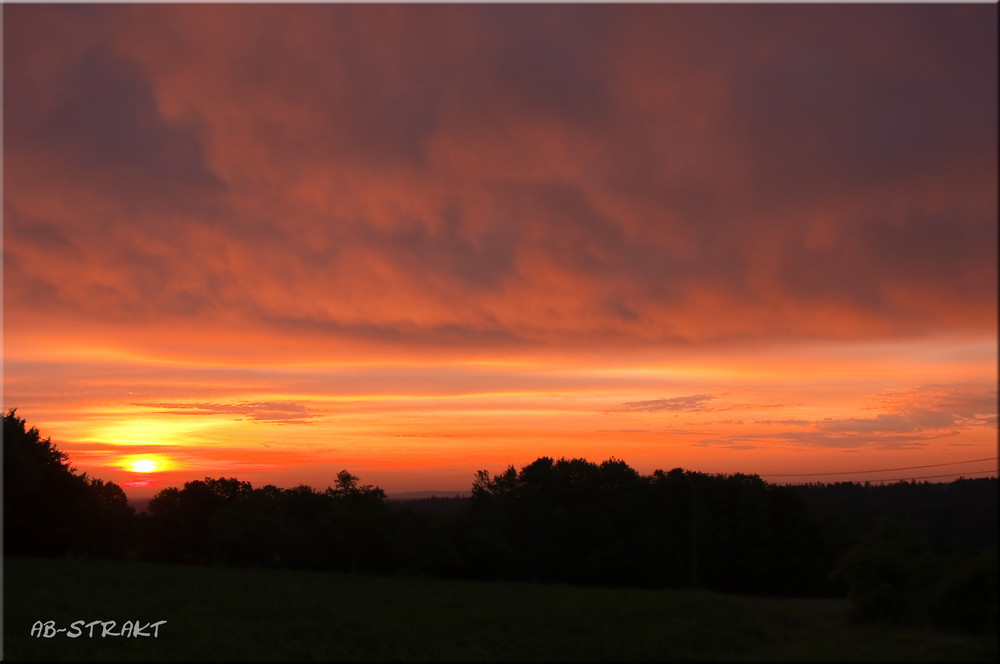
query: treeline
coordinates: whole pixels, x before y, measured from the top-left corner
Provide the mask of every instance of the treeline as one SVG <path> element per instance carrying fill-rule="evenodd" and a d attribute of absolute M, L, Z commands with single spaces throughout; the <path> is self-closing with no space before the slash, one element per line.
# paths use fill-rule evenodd
<path fill-rule="evenodd" d="M 512 466 L 495 478 L 481 470 L 472 487 L 470 530 L 477 567 L 500 577 L 564 582 L 659 587 L 700 587 L 727 592 L 787 595 L 815 595 L 823 592 L 823 570 L 816 565 L 822 548 L 821 537 L 798 495 L 785 487 L 768 485 L 758 477 L 742 475 L 708 475 L 679 469 L 642 476 L 622 461 L 611 459 L 598 465 L 585 460 L 541 458 L 517 471 Z"/>
<path fill-rule="evenodd" d="M 161 491 L 149 502 L 148 513 L 139 515 L 135 554 L 139 558 L 153 561 L 308 569 L 353 572 L 391 573 L 396 569 L 393 520 L 381 488 L 358 484 L 358 479 L 345 470 L 338 473 L 335 486 L 321 492 L 304 485 L 291 489 L 283 489 L 270 485 L 257 488 L 233 478 L 206 479 L 187 482 L 182 489 L 168 488 Z"/>
<path fill-rule="evenodd" d="M 234 478 L 209 478 L 162 490 L 150 501 L 147 513 L 135 514 L 118 486 L 77 475 L 48 439 L 44 440 L 11 411 L 4 416 L 5 554 L 95 556 L 195 564 L 213 564 L 399 575 L 521 580 L 657 588 L 698 587 L 722 592 L 805 597 L 849 595 L 857 618 L 978 629 L 996 624 L 997 479 L 993 478 L 934 485 L 909 483 L 880 487 L 848 483 L 792 487 L 768 484 L 755 475 L 711 475 L 677 469 L 642 475 L 616 458 L 597 464 L 585 460 L 540 458 L 528 465 L 492 476 L 484 470 L 476 474 L 471 497 L 394 503 L 344 469 L 327 489 L 253 487 Z"/>

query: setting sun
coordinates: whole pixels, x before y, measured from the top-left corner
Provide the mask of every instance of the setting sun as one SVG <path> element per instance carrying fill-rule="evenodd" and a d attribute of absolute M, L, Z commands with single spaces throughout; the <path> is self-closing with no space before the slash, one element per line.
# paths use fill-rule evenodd
<path fill-rule="evenodd" d="M 161 472 L 169 469 L 173 465 L 164 457 L 144 455 L 142 456 L 133 456 L 123 457 L 118 464 L 121 468 L 129 472 L 142 474 L 147 473 Z"/>
<path fill-rule="evenodd" d="M 155 472 L 157 469 L 157 464 L 154 460 L 146 458 L 139 458 L 141 459 L 136 459 L 129 462 L 130 470 L 133 472 L 142 473 Z"/>

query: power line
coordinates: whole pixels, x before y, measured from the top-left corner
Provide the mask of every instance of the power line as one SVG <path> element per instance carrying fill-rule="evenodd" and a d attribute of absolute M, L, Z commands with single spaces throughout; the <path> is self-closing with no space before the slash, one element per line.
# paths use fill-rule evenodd
<path fill-rule="evenodd" d="M 992 470 L 981 471 L 963 472 L 932 475 L 918 476 L 911 476 L 895 478 L 878 478 L 872 481 L 883 483 L 881 482 L 895 482 L 920 479 L 924 479 L 948 477 L 953 477 L 960 478 L 969 475 L 980 475 L 998 472 L 994 469 Z"/>
<path fill-rule="evenodd" d="M 934 475 L 920 476 L 890 479 L 884 478 L 877 479 L 877 481 L 887 482 L 892 481 L 904 481 L 908 479 L 922 479 L 946 477 L 954 477 L 956 476 L 961 477 L 967 475 L 972 475 L 992 473 L 997 473 L 996 469 L 991 470 L 966 472 L 964 473 L 954 473 Z"/>
<path fill-rule="evenodd" d="M 998 460 L 998 457 L 985 458 L 963 461 L 921 465 L 916 466 L 892 468 L 875 470 L 867 470 L 845 471 L 814 473 L 784 474 L 764 474 L 760 477 L 803 477 L 816 476 L 847 475 L 895 471 L 937 467 L 977 462 Z"/>

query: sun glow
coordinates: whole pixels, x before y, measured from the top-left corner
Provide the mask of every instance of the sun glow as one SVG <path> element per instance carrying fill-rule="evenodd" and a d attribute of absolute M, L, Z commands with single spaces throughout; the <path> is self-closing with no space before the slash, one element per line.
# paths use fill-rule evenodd
<path fill-rule="evenodd" d="M 157 464 L 155 460 L 144 458 L 138 458 L 140 459 L 135 459 L 129 462 L 130 467 L 129 469 L 133 472 L 142 473 L 155 472 L 157 469 Z"/>
<path fill-rule="evenodd" d="M 160 455 L 131 455 L 121 458 L 116 465 L 129 472 L 140 474 L 152 473 L 165 471 L 170 469 L 175 465 L 167 458 Z"/>

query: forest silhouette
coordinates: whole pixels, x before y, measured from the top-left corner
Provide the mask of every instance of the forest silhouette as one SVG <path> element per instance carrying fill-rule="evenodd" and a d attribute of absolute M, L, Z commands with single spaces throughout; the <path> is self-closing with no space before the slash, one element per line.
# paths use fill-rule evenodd
<path fill-rule="evenodd" d="M 644 588 L 700 588 L 718 592 L 789 597 L 849 597 L 855 619 L 982 631 L 995 627 L 997 616 L 997 478 L 971 479 L 936 484 L 907 482 L 884 485 L 844 483 L 791 486 L 769 484 L 756 475 L 713 475 L 676 469 L 643 475 L 614 457 L 598 464 L 586 460 L 542 457 L 518 470 L 512 466 L 494 476 L 480 470 L 473 480 L 471 497 L 392 501 L 380 490 L 343 469 L 323 492 L 304 485 L 289 489 L 221 477 L 187 482 L 182 488 L 163 488 L 149 503 L 147 513 L 135 513 L 119 485 L 77 473 L 53 444 L 11 410 L 4 414 L 4 556 L 62 556 L 430 577 L 529 581 Z"/>

